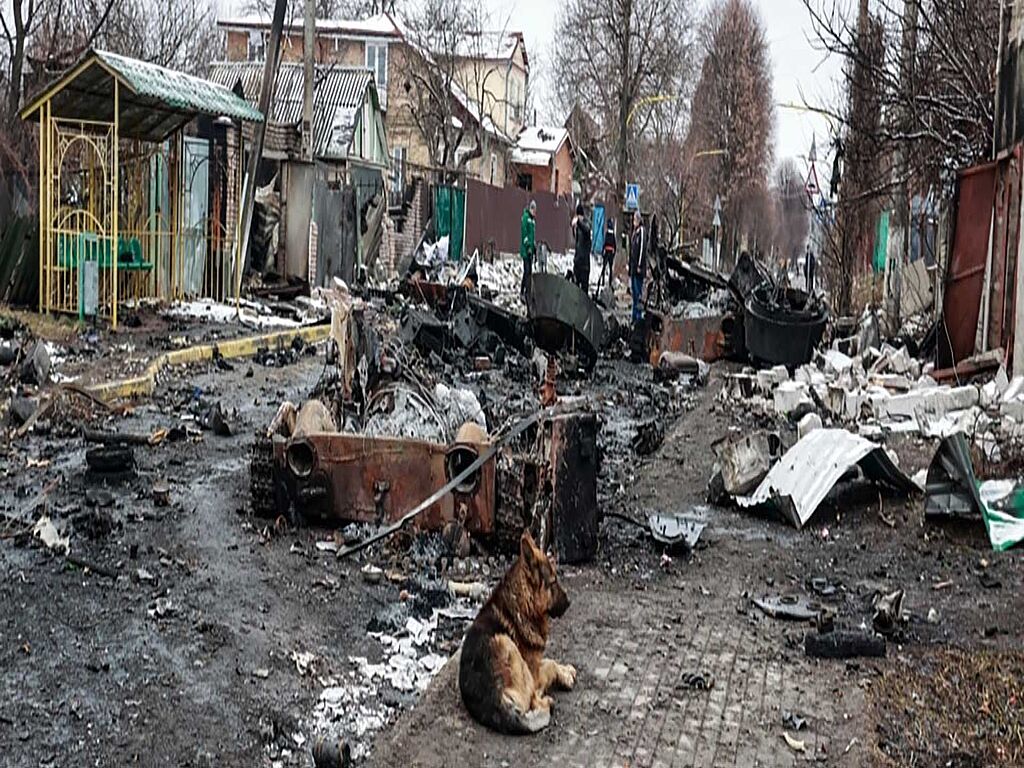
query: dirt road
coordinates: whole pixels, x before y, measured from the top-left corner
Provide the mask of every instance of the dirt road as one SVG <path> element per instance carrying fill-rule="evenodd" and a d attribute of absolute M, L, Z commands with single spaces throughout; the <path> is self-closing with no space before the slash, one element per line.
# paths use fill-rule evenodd
<path fill-rule="evenodd" d="M 604 508 L 640 519 L 651 510 L 693 513 L 709 524 L 693 558 L 667 560 L 637 529 L 611 518 L 604 523 L 599 560 L 564 574 L 574 605 L 554 630 L 552 653 L 582 670 L 578 690 L 559 697 L 553 728 L 534 740 L 509 740 L 484 732 L 467 720 L 455 696 L 449 664 L 423 697 L 368 676 L 367 666 L 388 659 L 378 630 L 405 592 L 426 595 L 430 588 L 418 583 L 369 583 L 361 574 L 362 561 L 339 562 L 329 549 L 333 531 L 279 528 L 248 515 L 248 449 L 255 431 L 267 423 L 282 398 L 302 399 L 324 369 L 319 355 L 278 369 L 239 362 L 229 371 L 210 364 L 164 376 L 158 397 L 106 426 L 143 435 L 180 422 L 192 399 L 220 400 L 231 409 L 232 437 L 187 433 L 184 440 L 135 449 L 137 470 L 121 481 L 96 484 L 85 471 L 83 440 L 60 435 L 60 426 L 6 446 L 0 488 L 5 514 L 31 507 L 45 488 L 49 515 L 73 529 L 72 552 L 118 574 L 114 579 L 70 564 L 33 543 L 27 532 L 6 528 L 0 555 L 0 753 L 8 765 L 307 766 L 317 729 L 335 727 L 323 711 L 325 691 L 341 697 L 335 713 L 361 757 L 374 750 L 379 765 L 788 765 L 816 756 L 828 764 L 867 765 L 912 754 L 938 765 L 957 748 L 986 762 L 982 736 L 937 736 L 923 748 L 896 728 L 878 731 L 879 722 L 928 727 L 928 713 L 889 705 L 873 695 L 897 673 L 910 690 L 937 650 L 956 645 L 973 658 L 996 659 L 973 680 L 1006 668 L 999 653 L 1020 646 L 1022 621 L 1017 606 L 1022 569 L 1018 553 L 991 554 L 980 530 L 945 531 L 923 525 L 919 502 L 883 499 L 868 486 L 836 497 L 804 532 L 735 511 L 703 507 L 703 489 L 711 469 L 710 443 L 732 428 L 751 429 L 751 421 L 717 407 L 718 378 L 696 393 L 654 457 L 640 460 L 627 448 L 630 425 L 610 419 L 601 497 Z M 827 578 L 841 623 L 869 622 L 874 589 L 904 588 L 912 619 L 885 661 L 819 663 L 805 659 L 800 643 L 805 627 L 767 618 L 750 605 L 750 597 L 805 590 L 814 575 Z M 613 414 L 658 409 L 660 398 L 630 385 L 643 369 L 603 363 L 595 380 Z M 442 659 L 457 648 L 462 622 L 442 619 L 428 646 Z M 504 567 L 500 558 L 444 563 L 492 583 Z M 807 719 L 803 730 L 788 729 L 807 751 L 797 753 L 782 737 L 786 710 Z M 416 577 L 416 558 L 391 552 L 376 559 Z M 159 506 L 151 491 L 160 478 L 170 481 L 171 506 Z M 898 446 L 909 462 L 929 455 L 926 446 Z"/>

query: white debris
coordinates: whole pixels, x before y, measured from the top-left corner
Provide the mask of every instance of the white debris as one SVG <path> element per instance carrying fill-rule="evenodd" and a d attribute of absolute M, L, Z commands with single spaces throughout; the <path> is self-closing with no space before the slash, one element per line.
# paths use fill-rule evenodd
<path fill-rule="evenodd" d="M 822 418 L 815 413 L 809 413 L 802 418 L 798 424 L 798 439 L 801 439 L 816 429 L 821 429 L 823 426 Z"/>
<path fill-rule="evenodd" d="M 1008 379 L 1002 367 L 992 381 L 982 386 L 967 384 L 956 386 L 940 385 L 930 375 L 933 365 L 922 365 L 911 357 L 906 349 L 883 345 L 880 349 L 870 346 L 854 357 L 834 348 L 816 353 L 813 363 L 798 367 L 791 378 L 783 367 L 755 371 L 751 370 L 727 376 L 720 399 L 726 403 L 742 402 L 745 407 L 760 413 L 792 417 L 814 411 L 831 425 L 845 424 L 865 437 L 880 438 L 893 433 L 917 433 L 924 437 L 942 437 L 961 430 L 979 438 L 988 435 L 996 442 L 1024 431 L 1024 377 Z"/>
<path fill-rule="evenodd" d="M 43 515 L 38 519 L 33 528 L 32 532 L 34 537 L 40 540 L 48 549 L 67 555 L 70 550 L 70 540 L 69 536 L 60 534 L 56 527 L 51 520 L 49 516 Z"/>
<path fill-rule="evenodd" d="M 242 299 L 239 304 L 209 300 L 197 300 L 178 302 L 164 309 L 161 314 L 166 317 L 191 319 L 214 323 L 229 324 L 237 323 L 249 327 L 260 329 L 283 328 L 281 329 L 295 328 L 318 323 L 328 316 L 329 311 L 326 304 L 318 294 L 295 302 L 301 307 L 300 320 L 275 314 L 269 306 L 256 301 Z"/>
<path fill-rule="evenodd" d="M 801 409 L 813 408 L 813 402 L 809 394 L 809 389 L 807 384 L 800 382 L 785 381 L 775 389 L 773 403 L 776 413 L 787 417 Z"/>

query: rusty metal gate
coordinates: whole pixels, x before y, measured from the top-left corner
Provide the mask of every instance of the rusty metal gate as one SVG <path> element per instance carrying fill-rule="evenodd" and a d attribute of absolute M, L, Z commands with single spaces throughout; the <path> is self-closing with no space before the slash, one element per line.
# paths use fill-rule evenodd
<path fill-rule="evenodd" d="M 955 225 L 945 286 L 943 309 L 944 332 L 940 333 L 938 366 L 949 367 L 979 352 L 1000 347 L 1011 354 L 1015 311 L 1015 289 L 1020 227 L 1021 177 L 1021 148 L 1019 144 L 1010 155 L 996 162 L 972 167 L 961 172 L 958 180 Z"/>

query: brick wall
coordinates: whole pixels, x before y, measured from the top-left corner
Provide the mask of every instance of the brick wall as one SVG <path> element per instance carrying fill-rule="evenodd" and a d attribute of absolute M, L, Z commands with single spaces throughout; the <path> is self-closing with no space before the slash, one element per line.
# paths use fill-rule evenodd
<path fill-rule="evenodd" d="M 394 231 L 390 233 L 389 251 L 390 255 L 390 269 L 396 268 L 401 259 L 411 253 L 418 244 L 429 218 L 429 207 L 426 199 L 429 195 L 429 183 L 418 177 L 407 182 L 415 185 L 416 189 L 400 231 L 398 231 L 399 221 L 393 221 Z"/>

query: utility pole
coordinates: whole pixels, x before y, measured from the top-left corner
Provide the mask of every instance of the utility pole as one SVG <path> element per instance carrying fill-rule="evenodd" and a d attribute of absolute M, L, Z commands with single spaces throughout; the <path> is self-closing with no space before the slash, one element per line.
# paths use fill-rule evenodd
<path fill-rule="evenodd" d="M 275 87 L 280 57 L 280 45 L 287 0 L 275 0 L 275 5 L 270 34 L 270 39 L 265 51 L 265 62 L 258 108 L 264 119 L 255 126 L 253 144 L 248 158 L 244 180 L 240 210 L 240 229 L 237 254 L 236 309 L 238 306 L 242 279 L 250 238 L 257 171 L 263 151 L 267 123 L 270 117 L 270 104 Z"/>
<path fill-rule="evenodd" d="M 308 162 L 313 162 L 313 147 L 312 134 L 313 112 L 314 70 L 315 25 L 316 21 L 315 0 L 304 0 L 304 26 L 303 49 L 304 79 L 304 92 L 302 130 L 302 158 Z"/>
<path fill-rule="evenodd" d="M 622 204 L 621 208 L 625 210 L 625 186 L 627 182 L 628 162 L 628 133 L 631 111 L 631 102 L 634 94 L 624 87 L 620 87 L 618 98 L 618 133 L 616 149 L 617 158 L 618 186 L 617 194 L 621 195 Z M 620 77 L 625 81 L 631 74 L 632 12 L 632 0 L 626 0 L 623 4 L 623 21 L 624 27 L 619 38 Z"/>
<path fill-rule="evenodd" d="M 902 238 L 899 257 L 889 267 L 892 284 L 893 299 L 891 308 L 892 332 L 897 332 L 901 324 L 902 282 L 903 269 L 910 261 L 911 225 L 910 187 L 909 183 L 910 163 L 906 138 L 902 138 L 898 144 L 893 172 L 896 176 L 895 224 L 901 229 Z M 914 89 L 914 60 L 916 53 L 918 10 L 918 0 L 905 0 L 904 7 L 900 67 L 901 108 L 899 112 L 899 131 L 904 134 L 909 133 L 912 119 L 911 106 Z"/>

